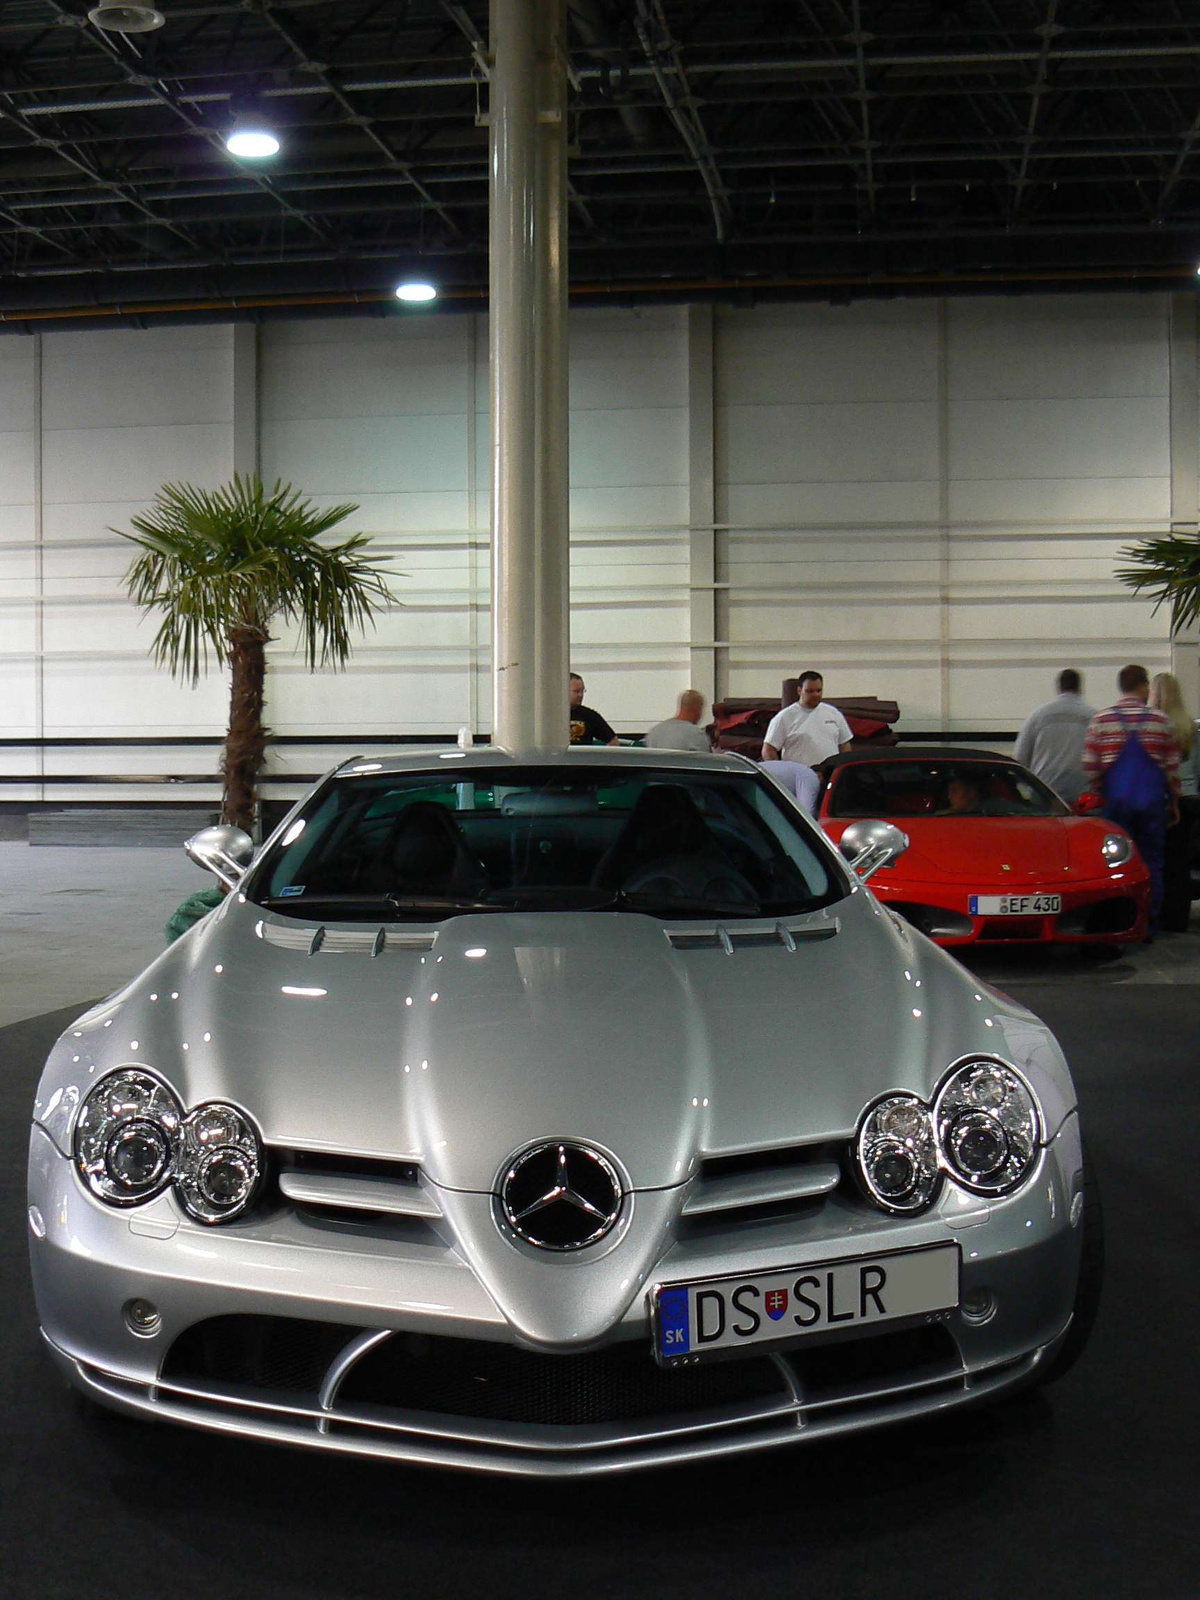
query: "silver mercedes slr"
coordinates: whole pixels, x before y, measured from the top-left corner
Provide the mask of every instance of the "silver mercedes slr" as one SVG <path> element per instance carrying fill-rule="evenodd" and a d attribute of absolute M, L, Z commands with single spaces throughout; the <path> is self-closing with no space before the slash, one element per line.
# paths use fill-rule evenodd
<path fill-rule="evenodd" d="M 78 1019 L 54 1046 L 37 1091 L 30 1145 L 28 1222 L 34 1284 L 45 1346 L 74 1386 L 103 1407 L 234 1434 L 355 1454 L 513 1474 L 590 1474 L 761 1449 L 939 1413 L 1060 1376 L 1081 1353 L 1095 1312 L 1102 1266 L 1101 1222 L 1068 1068 L 1049 1029 L 881 906 L 864 881 L 906 845 L 886 822 L 855 822 L 837 853 L 785 792 L 742 758 L 603 748 L 515 755 L 488 749 L 349 761 L 320 781 L 260 851 L 234 829 L 207 829 L 187 846 L 229 889 L 221 904 L 129 984 Z"/>

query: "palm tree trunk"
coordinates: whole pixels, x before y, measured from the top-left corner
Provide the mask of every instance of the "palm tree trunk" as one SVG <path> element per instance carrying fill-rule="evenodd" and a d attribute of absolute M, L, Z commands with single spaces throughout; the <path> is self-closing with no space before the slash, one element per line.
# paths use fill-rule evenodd
<path fill-rule="evenodd" d="M 224 785 L 222 820 L 252 833 L 255 818 L 256 788 L 265 750 L 266 731 L 263 725 L 266 633 L 261 629 L 244 625 L 232 630 L 229 639 L 229 656 L 231 671 L 231 693 L 229 725 L 222 766 Z"/>

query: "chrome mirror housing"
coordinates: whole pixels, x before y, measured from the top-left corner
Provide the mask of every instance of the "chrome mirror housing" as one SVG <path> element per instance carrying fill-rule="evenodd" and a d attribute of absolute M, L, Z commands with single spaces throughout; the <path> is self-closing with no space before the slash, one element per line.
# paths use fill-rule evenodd
<path fill-rule="evenodd" d="M 853 870 L 865 881 L 877 870 L 892 862 L 908 848 L 910 842 L 908 836 L 894 824 L 881 819 L 862 819 L 849 825 L 841 836 L 839 848 Z"/>
<path fill-rule="evenodd" d="M 250 836 L 240 829 L 229 825 L 219 825 L 203 829 L 185 842 L 184 849 L 191 860 L 212 873 L 229 889 L 233 889 L 242 878 L 254 855 L 254 844 Z"/>

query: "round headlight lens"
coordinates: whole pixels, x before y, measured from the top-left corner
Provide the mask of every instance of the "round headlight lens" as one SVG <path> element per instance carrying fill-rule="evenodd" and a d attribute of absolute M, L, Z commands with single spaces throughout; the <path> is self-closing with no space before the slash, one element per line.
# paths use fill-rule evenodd
<path fill-rule="evenodd" d="M 1033 1095 L 1022 1078 L 1010 1067 L 990 1059 L 964 1063 L 947 1078 L 935 1100 L 934 1117 L 941 1156 L 952 1176 L 966 1187 L 982 1194 L 997 1195 L 1017 1187 L 1028 1175 L 1036 1160 L 1041 1127 Z"/>
<path fill-rule="evenodd" d="M 105 1153 L 105 1168 L 110 1180 L 132 1197 L 139 1197 L 154 1190 L 166 1171 L 171 1157 L 170 1143 L 161 1128 L 146 1120 L 132 1120 L 120 1124 L 109 1140 Z"/>
<path fill-rule="evenodd" d="M 968 1112 L 957 1115 L 949 1129 L 949 1145 L 956 1170 L 985 1178 L 990 1177 L 1002 1169 L 1008 1156 L 1009 1142 L 1003 1127 L 996 1119 L 984 1112 Z"/>
<path fill-rule="evenodd" d="M 164 1188 L 171 1178 L 182 1119 L 181 1107 L 171 1090 L 155 1076 L 140 1069 L 122 1069 L 95 1083 L 80 1109 L 74 1132 L 74 1160 L 82 1179 L 97 1198 L 118 1206 L 146 1201 Z"/>
<path fill-rule="evenodd" d="M 1134 847 L 1131 837 L 1123 833 L 1110 833 L 1104 838 L 1101 848 L 1101 852 L 1107 865 L 1113 867 L 1125 864 L 1131 859 Z"/>
<path fill-rule="evenodd" d="M 921 1101 L 909 1095 L 892 1095 L 877 1103 L 866 1115 L 859 1132 L 856 1151 L 859 1174 L 868 1194 L 882 1209 L 899 1213 L 912 1213 L 921 1210 L 931 1202 L 939 1180 L 938 1155 L 930 1113 Z"/>
<path fill-rule="evenodd" d="M 215 1103 L 200 1107 L 184 1123 L 175 1180 L 185 1208 L 195 1218 L 211 1225 L 231 1220 L 243 1212 L 254 1197 L 262 1169 L 261 1145 L 256 1131 L 242 1112 L 230 1105 Z"/>

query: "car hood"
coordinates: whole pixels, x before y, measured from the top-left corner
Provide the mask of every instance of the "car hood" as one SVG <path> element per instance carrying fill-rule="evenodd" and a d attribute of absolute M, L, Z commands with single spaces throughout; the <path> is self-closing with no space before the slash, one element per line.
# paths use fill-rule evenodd
<path fill-rule="evenodd" d="M 426 1178 L 448 1190 L 490 1192 L 513 1152 L 536 1140 L 566 1137 L 591 1142 L 611 1154 L 630 1189 L 653 1190 L 685 1183 L 702 1157 L 851 1137 L 865 1105 L 885 1091 L 905 1088 L 927 1097 L 949 1065 L 971 1051 L 1002 1052 L 1019 1065 L 1032 1050 L 1071 1105 L 1074 1095 L 1053 1041 L 1024 1009 L 983 989 L 948 957 L 859 889 L 826 912 L 788 920 L 786 943 L 772 923 L 730 923 L 732 951 L 713 930 L 699 948 L 678 948 L 705 930 L 693 920 L 673 930 L 652 917 L 627 913 L 462 915 L 422 930 L 319 925 L 273 915 L 232 896 L 136 980 L 69 1029 L 53 1053 L 38 1097 L 41 1109 L 74 1078 L 80 1092 L 100 1071 L 136 1061 L 162 1072 L 189 1106 L 220 1097 L 243 1106 L 271 1145 L 421 1162 Z"/>
<path fill-rule="evenodd" d="M 972 884 L 1057 885 L 1072 866 L 1066 818 L 957 817 L 909 819 L 898 824 L 909 835 L 910 847 L 896 862 L 896 877 Z"/>

